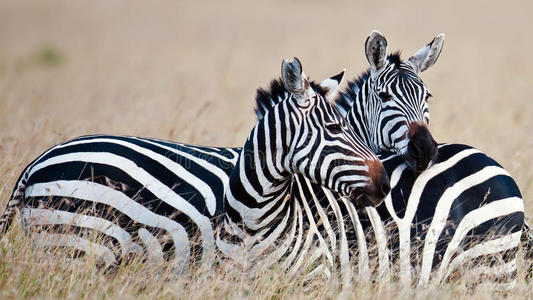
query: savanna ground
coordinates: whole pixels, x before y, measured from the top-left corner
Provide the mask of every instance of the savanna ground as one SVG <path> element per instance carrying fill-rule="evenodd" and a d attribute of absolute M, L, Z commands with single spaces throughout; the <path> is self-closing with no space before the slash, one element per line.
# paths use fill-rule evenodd
<path fill-rule="evenodd" d="M 148 136 L 205 145 L 241 146 L 254 123 L 253 102 L 256 88 L 265 86 L 278 75 L 282 58 L 299 57 L 307 74 L 319 81 L 347 67 L 347 77 L 352 78 L 368 66 L 363 51 L 364 42 L 371 29 L 378 29 L 387 36 L 390 50 L 402 49 L 406 58 L 441 32 L 447 33 L 444 49 L 436 65 L 421 75 L 434 96 L 430 105 L 432 116 L 430 127 L 437 141 L 463 143 L 475 146 L 499 161 L 517 181 L 523 194 L 527 212 L 533 213 L 533 143 L 531 137 L 533 110 L 533 63 L 528 52 L 533 45 L 531 1 L 499 2 L 480 1 L 404 2 L 349 1 L 333 3 L 329 1 L 273 1 L 262 3 L 243 1 L 222 1 L 210 3 L 175 1 L 79 1 L 1 1 L 0 6 L 0 207 L 5 207 L 17 177 L 25 165 L 47 148 L 66 139 L 85 134 L 102 133 Z M 33 249 L 18 227 L 0 245 L 0 298 L 32 298 L 177 297 L 210 298 L 230 297 L 271 298 L 294 296 L 307 298 L 340 296 L 333 282 L 318 281 L 306 284 L 285 281 L 283 272 L 271 271 L 255 282 L 240 274 L 200 272 L 194 277 L 164 280 L 165 275 L 152 270 L 139 270 L 135 263 L 111 276 L 92 272 L 94 262 L 86 260 L 87 267 L 71 272 L 64 269 L 64 261 L 50 261 L 41 253 Z M 469 279 L 464 277 L 460 282 L 418 289 L 402 288 L 394 282 L 380 285 L 354 285 L 352 297 L 386 299 L 394 297 L 443 298 L 532 297 L 533 285 L 520 280 L 518 286 L 506 294 L 493 294 L 482 288 L 471 291 L 462 284 Z"/>

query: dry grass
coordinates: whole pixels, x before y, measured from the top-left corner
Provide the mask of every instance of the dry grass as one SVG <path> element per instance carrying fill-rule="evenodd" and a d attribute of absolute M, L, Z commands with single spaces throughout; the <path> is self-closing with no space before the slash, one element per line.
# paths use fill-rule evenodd
<path fill-rule="evenodd" d="M 286 273 L 275 266 L 258 270 L 256 278 L 228 266 L 213 269 L 208 266 L 199 266 L 187 275 L 176 275 L 162 265 L 141 263 L 137 258 L 109 272 L 98 271 L 99 261 L 89 252 L 82 261 L 73 262 L 65 259 L 69 252 L 46 250 L 33 247 L 33 240 L 24 234 L 20 225 L 16 224 L 0 243 L 0 298 L 5 299 L 37 298 L 42 299 L 68 298 L 73 299 L 104 299 L 108 298 L 133 299 L 220 299 L 224 298 L 253 299 L 403 299 L 411 298 L 424 299 L 456 299 L 460 298 L 479 299 L 497 299 L 508 296 L 522 299 L 531 298 L 531 285 L 525 283 L 523 271 L 519 273 L 519 284 L 511 290 L 500 292 L 494 291 L 486 285 L 472 285 L 470 278 L 476 278 L 477 274 L 466 273 L 456 281 L 440 285 L 432 284 L 422 288 L 412 288 L 404 287 L 394 280 L 380 279 L 378 283 L 369 283 L 367 278 L 354 278 L 352 285 L 343 290 L 337 277 L 333 276 L 329 278 L 318 276 L 309 279 L 304 272 L 289 279 Z"/>
<path fill-rule="evenodd" d="M 91 133 L 107 133 L 149 136 L 200 144 L 235 146 L 242 144 L 254 122 L 252 107 L 255 89 L 278 75 L 281 58 L 298 55 L 311 78 L 322 79 L 347 66 L 350 78 L 367 67 L 362 48 L 367 34 L 375 27 L 387 35 L 391 50 L 403 49 L 404 55 L 410 55 L 439 32 L 447 34 L 443 53 L 435 67 L 422 76 L 434 95 L 431 129 L 438 141 L 467 143 L 481 149 L 501 163 L 516 179 L 523 193 L 527 211 L 533 211 L 533 170 L 530 166 L 533 156 L 531 134 L 533 110 L 533 62 L 527 53 L 533 44 L 531 9 L 533 5 L 530 1 L 513 2 L 451 1 L 430 4 L 426 1 L 379 3 L 374 1 L 356 2 L 301 1 L 257 3 L 242 1 L 195 3 L 158 1 L 153 3 L 117 0 L 97 2 L 33 1 L 0 1 L 0 206 L 5 206 L 14 183 L 25 165 L 49 146 L 75 136 Z M 265 299 L 292 295 L 303 297 L 334 297 L 340 294 L 326 282 L 317 282 L 314 290 L 284 282 L 282 275 L 274 271 L 259 282 L 248 281 L 243 277 L 218 274 L 212 277 L 204 274 L 192 279 L 160 280 L 146 284 L 147 277 L 132 267 L 124 268 L 111 279 L 83 268 L 73 272 L 57 272 L 61 264 L 46 261 L 30 247 L 24 236 L 11 236 L 13 245 L 1 244 L 0 295 L 4 297 L 42 297 L 46 298 L 163 297 L 181 296 L 202 298 L 259 296 Z M 467 294 L 462 284 L 411 291 L 392 284 L 354 288 L 355 295 L 366 298 L 416 297 L 421 298 L 453 298 Z M 507 295 L 530 297 L 533 286 L 522 283 Z M 470 294 L 471 298 L 485 298 L 487 291 L 479 289 Z"/>

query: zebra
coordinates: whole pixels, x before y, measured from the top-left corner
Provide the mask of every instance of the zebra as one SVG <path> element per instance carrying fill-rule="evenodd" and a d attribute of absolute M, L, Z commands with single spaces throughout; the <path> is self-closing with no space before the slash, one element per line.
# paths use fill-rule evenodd
<path fill-rule="evenodd" d="M 399 234 L 398 246 L 401 278 L 404 283 L 411 282 L 411 254 L 421 249 L 408 245 L 413 241 L 422 240 L 424 252 L 420 260 L 419 284 L 427 284 L 432 270 L 437 270 L 436 280 L 444 280 L 452 269 L 449 255 L 456 255 L 455 250 L 462 248 L 453 243 L 461 241 L 460 234 L 455 233 L 454 227 L 482 220 L 492 225 L 478 224 L 469 240 L 480 258 L 492 251 L 503 254 L 507 262 L 505 266 L 509 267 L 503 277 L 516 273 L 516 250 L 519 246 L 522 225 L 525 221 L 522 196 L 514 180 L 499 164 L 476 149 L 461 145 L 438 145 L 427 128 L 429 121 L 428 100 L 432 95 L 417 74 L 433 66 L 442 51 L 444 34 L 440 34 L 406 60 L 402 60 L 398 52 L 387 56 L 387 41 L 379 31 L 372 31 L 365 44 L 365 52 L 370 68 L 356 79 L 348 84 L 348 88 L 336 98 L 337 106 L 345 115 L 351 127 L 360 134 L 375 153 L 391 152 L 403 159 L 394 158 L 385 166 L 392 181 L 392 192 L 376 211 L 372 208 L 366 209 L 369 216 L 394 223 Z M 441 235 L 432 235 L 442 229 L 442 219 L 449 223 Z M 491 244 L 497 241 L 506 241 L 505 250 Z M 497 203 L 507 208 L 499 211 L 491 208 Z M 436 163 L 443 169 L 436 167 L 416 175 Z M 370 226 L 375 230 L 380 222 L 375 220 Z M 469 208 L 458 213 L 460 205 L 465 205 Z M 403 210 L 412 219 L 401 217 Z M 488 249 L 478 250 L 486 244 Z M 419 210 L 417 204 L 426 206 Z M 495 238 L 485 241 L 489 235 Z M 445 149 L 447 153 L 437 154 Z M 491 231 L 500 231 L 496 235 Z"/>
<path fill-rule="evenodd" d="M 274 105 L 254 127 L 243 148 L 202 147 L 140 137 L 95 135 L 76 138 L 50 148 L 28 165 L 22 173 L 0 222 L 2 233 L 6 232 L 17 210 L 21 211 L 23 227 L 34 235 L 39 245 L 45 247 L 66 247 L 77 251 L 80 256 L 90 250 L 101 258 L 106 266 L 115 265 L 130 254 L 140 254 L 155 262 L 167 261 L 173 269 L 183 272 L 198 260 L 212 265 L 216 252 L 240 262 L 242 258 L 234 255 L 244 249 L 253 257 L 270 249 L 269 256 L 287 256 L 285 261 L 296 268 L 300 266 L 300 259 L 310 246 L 306 243 L 298 246 L 294 244 L 306 238 L 301 226 L 302 218 L 314 219 L 304 207 L 308 204 L 296 203 L 289 193 L 293 174 L 301 174 L 311 182 L 322 185 L 339 193 L 339 201 L 350 203 L 353 207 L 379 204 L 389 191 L 388 177 L 379 159 L 351 130 L 332 104 L 325 100 L 324 95 L 336 89 L 338 75 L 317 85 L 308 80 L 298 59 L 294 58 L 293 63 L 283 60 L 280 80 L 271 87 L 283 86 L 288 92 L 284 100 Z M 292 246 L 284 252 L 275 249 L 280 244 Z M 90 237 L 95 233 L 104 237 L 99 240 Z M 281 241 L 281 235 L 292 238 Z"/>
<path fill-rule="evenodd" d="M 344 218 L 361 220 L 352 230 L 350 247 L 359 249 L 358 272 L 364 279 L 369 271 L 369 247 L 377 247 L 380 274 L 390 274 L 391 261 L 398 262 L 401 281 L 405 284 L 412 282 L 413 273 L 417 275 L 419 285 L 426 285 L 432 277 L 436 281 L 442 281 L 450 276 L 460 262 L 482 260 L 501 262 L 485 268 L 485 272 L 496 272 L 499 264 L 498 279 L 508 285 L 514 282 L 516 270 L 516 260 L 522 226 L 526 227 L 522 197 L 514 180 L 498 163 L 478 150 L 466 145 L 452 144 L 437 145 L 427 127 L 429 123 L 429 112 L 427 103 L 430 93 L 417 74 L 435 63 L 441 51 L 444 35 L 440 34 L 407 60 L 401 60 L 398 52 L 386 56 L 386 38 L 380 33 L 374 30 L 366 40 L 365 51 L 370 67 L 363 75 L 348 84 L 347 90 L 338 94 L 335 100 L 339 109 L 346 117 L 349 124 L 380 157 L 391 179 L 391 192 L 377 209 L 369 207 L 356 217 L 351 210 L 345 210 Z M 325 206 L 331 205 L 326 199 L 339 199 L 335 193 L 309 183 L 302 176 L 295 176 L 294 194 L 305 199 L 318 199 L 325 202 Z M 264 111 L 281 99 L 257 98 L 256 111 L 258 118 L 262 117 Z M 522 238 L 531 244 L 533 240 L 530 233 Z M 374 237 L 361 238 L 361 229 Z M 389 227 L 395 228 L 390 232 L 386 232 Z"/>

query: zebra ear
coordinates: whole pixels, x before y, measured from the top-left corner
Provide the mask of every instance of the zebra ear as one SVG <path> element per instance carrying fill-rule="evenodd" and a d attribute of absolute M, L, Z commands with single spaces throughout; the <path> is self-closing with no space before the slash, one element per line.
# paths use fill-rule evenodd
<path fill-rule="evenodd" d="M 370 33 L 370 34 L 365 43 L 365 52 L 367 59 L 370 64 L 375 70 L 379 70 L 385 64 L 387 47 L 387 42 L 384 36 L 379 31 L 375 30 Z"/>
<path fill-rule="evenodd" d="M 285 87 L 289 92 L 293 94 L 298 101 L 307 99 L 309 95 L 311 88 L 308 80 L 302 69 L 302 66 L 299 60 L 295 56 L 293 60 L 291 63 L 284 59 L 282 65 L 281 69 L 281 73 L 282 81 Z"/>
<path fill-rule="evenodd" d="M 333 99 L 333 97 L 337 94 L 338 88 L 344 76 L 346 69 L 343 69 L 340 73 L 329 78 L 321 82 L 318 87 L 320 88 L 322 92 L 328 100 Z"/>
<path fill-rule="evenodd" d="M 434 38 L 431 42 L 424 47 L 417 51 L 413 56 L 408 59 L 418 72 L 423 72 L 434 64 L 437 60 L 441 52 L 443 45 L 445 34 L 441 33 Z"/>

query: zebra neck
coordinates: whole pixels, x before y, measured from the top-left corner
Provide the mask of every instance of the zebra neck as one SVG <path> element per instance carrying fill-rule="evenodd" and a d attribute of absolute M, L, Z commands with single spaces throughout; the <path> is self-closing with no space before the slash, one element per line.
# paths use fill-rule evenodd
<path fill-rule="evenodd" d="M 347 116 L 348 121 L 351 127 L 364 142 L 375 154 L 379 151 L 378 147 L 371 139 L 370 126 L 366 125 L 370 123 L 370 119 L 372 116 L 365 108 L 363 104 L 370 100 L 369 87 L 371 83 L 371 79 L 369 77 L 363 84 L 357 92 L 351 95 L 356 98 L 352 99 L 353 103 Z"/>
<path fill-rule="evenodd" d="M 267 119 L 257 125 L 250 135 L 229 178 L 229 183 L 226 189 L 224 201 L 228 211 L 233 212 L 229 216 L 232 221 L 241 223 L 249 229 L 256 230 L 269 224 L 270 220 L 275 218 L 281 205 L 286 199 L 290 192 L 291 174 L 290 168 L 284 161 L 288 161 L 283 153 L 287 153 L 288 146 L 276 138 L 276 134 L 272 134 L 278 124 L 269 124 L 267 115 Z"/>

